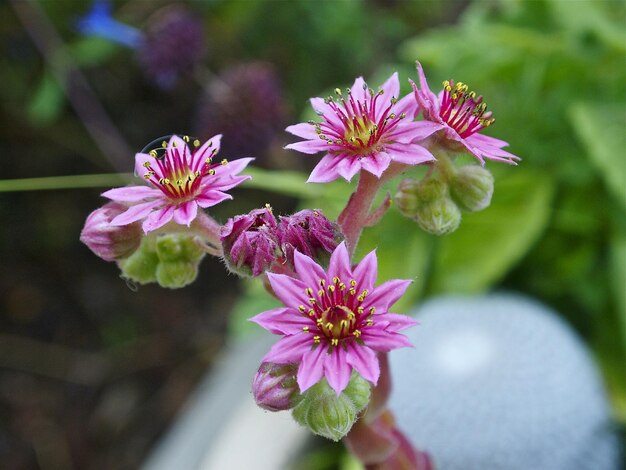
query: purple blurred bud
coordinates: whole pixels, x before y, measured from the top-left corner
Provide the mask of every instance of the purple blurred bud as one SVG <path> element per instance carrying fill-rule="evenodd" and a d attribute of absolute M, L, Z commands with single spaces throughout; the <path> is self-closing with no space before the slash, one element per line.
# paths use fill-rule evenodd
<path fill-rule="evenodd" d="M 126 205 L 115 202 L 110 202 L 92 212 L 87 218 L 84 226 L 81 232 L 80 239 L 86 245 L 98 256 L 106 261 L 114 261 L 123 259 L 128 257 L 136 251 L 140 244 L 142 239 L 143 233 L 140 222 L 137 222 L 123 226 L 114 226 L 110 224 L 111 220 L 128 209 Z"/>
<path fill-rule="evenodd" d="M 297 369 L 297 365 L 293 364 L 283 365 L 285 364 L 262 363 L 253 380 L 252 389 L 254 398 L 258 406 L 270 411 L 281 411 L 290 409 L 296 404 L 295 401 L 299 395 L 299 390 L 296 379 Z"/>
<path fill-rule="evenodd" d="M 290 216 L 281 216 L 277 233 L 280 246 L 288 262 L 293 266 L 293 255 L 296 250 L 314 259 L 324 258 L 334 251 L 342 238 L 339 228 L 327 219 L 320 210 L 305 209 Z"/>
<path fill-rule="evenodd" d="M 221 230 L 221 238 L 225 261 L 228 268 L 233 272 L 243 276 L 247 275 L 258 276 L 264 273 L 281 254 L 276 236 L 277 222 L 269 206 L 262 209 L 256 209 L 247 214 L 237 216 L 228 220 Z"/>
<path fill-rule="evenodd" d="M 277 135 L 281 135 L 285 126 L 287 105 L 284 99 L 280 82 L 274 68 L 270 63 L 253 62 L 236 65 L 226 69 L 207 83 L 207 94 L 200 103 L 196 121 L 196 134 L 201 137 L 223 134 L 222 151 L 224 155 L 256 156 L 261 158 L 256 162 L 267 167 L 267 159 L 272 143 Z"/>
<path fill-rule="evenodd" d="M 146 76 L 162 88 L 170 88 L 174 86 L 179 77 L 192 74 L 194 67 L 202 61 L 206 52 L 205 36 L 202 22 L 198 17 L 181 5 L 170 5 L 160 9 L 149 18 L 144 38 L 138 50 L 138 58 Z"/>

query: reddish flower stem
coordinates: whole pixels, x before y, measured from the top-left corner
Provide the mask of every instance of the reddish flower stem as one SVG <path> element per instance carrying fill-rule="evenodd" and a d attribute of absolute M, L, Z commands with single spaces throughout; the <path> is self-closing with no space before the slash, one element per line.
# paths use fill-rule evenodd
<path fill-rule="evenodd" d="M 357 188 L 350 198 L 346 206 L 338 217 L 338 223 L 345 237 L 350 256 L 353 255 L 363 229 L 367 224 L 372 204 L 377 193 L 381 186 L 387 181 L 395 177 L 407 168 L 405 164 L 392 163 L 379 179 L 368 171 L 361 171 Z"/>

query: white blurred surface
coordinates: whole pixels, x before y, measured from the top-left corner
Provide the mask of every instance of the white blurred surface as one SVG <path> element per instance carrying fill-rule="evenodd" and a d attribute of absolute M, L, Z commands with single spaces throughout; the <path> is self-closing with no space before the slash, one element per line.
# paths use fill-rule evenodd
<path fill-rule="evenodd" d="M 444 298 L 428 302 L 421 307 L 416 316 L 421 324 L 406 332 L 416 348 L 393 351 L 390 357 L 394 387 L 390 402 L 401 428 L 405 430 L 416 446 L 431 453 L 437 470 L 615 470 L 618 466 L 618 440 L 611 428 L 610 413 L 599 374 L 583 343 L 557 315 L 544 306 L 523 297 L 501 294 L 475 298 Z"/>

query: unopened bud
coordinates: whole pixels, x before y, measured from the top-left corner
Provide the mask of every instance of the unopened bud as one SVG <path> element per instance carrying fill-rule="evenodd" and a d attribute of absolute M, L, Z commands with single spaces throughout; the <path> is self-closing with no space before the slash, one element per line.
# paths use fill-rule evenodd
<path fill-rule="evenodd" d="M 252 389 L 254 398 L 258 406 L 270 411 L 281 411 L 290 409 L 297 403 L 299 396 L 299 390 L 296 379 L 297 369 L 297 365 L 291 364 L 287 365 L 268 363 L 263 363 L 258 370 L 253 380 Z"/>
<path fill-rule="evenodd" d="M 160 261 L 156 269 L 156 282 L 162 287 L 173 289 L 181 288 L 191 283 L 196 279 L 198 272 L 198 262 L 194 261 L 176 260 L 178 261 Z"/>
<path fill-rule="evenodd" d="M 81 232 L 80 239 L 86 245 L 98 256 L 106 261 L 114 261 L 123 259 L 128 257 L 137 250 L 141 242 L 143 233 L 139 222 L 132 223 L 124 226 L 114 226 L 110 224 L 111 220 L 115 217 L 128 209 L 126 205 L 116 202 L 110 202 L 99 208 L 93 211 L 87 218 L 84 226 Z"/>
<path fill-rule="evenodd" d="M 416 215 L 419 204 L 419 200 L 417 196 L 418 181 L 411 178 L 406 178 L 399 184 L 395 198 L 396 206 L 400 212 L 407 217 L 413 218 Z"/>
<path fill-rule="evenodd" d="M 486 169 L 477 165 L 468 165 L 459 168 L 451 182 L 451 195 L 462 208 L 471 211 L 479 211 L 484 209 L 490 205 L 494 189 L 494 179 L 491 173 Z"/>
<path fill-rule="evenodd" d="M 156 251 L 159 258 L 162 262 L 183 261 L 198 261 L 203 257 L 205 253 L 202 249 L 196 242 L 193 236 L 177 234 L 160 235 L 156 240 Z"/>
<path fill-rule="evenodd" d="M 155 245 L 155 241 L 153 237 L 144 237 L 139 248 L 128 258 L 118 261 L 118 265 L 122 272 L 122 277 L 141 284 L 147 284 L 156 280 L 156 270 L 159 263 L 159 259 L 156 252 Z"/>
<path fill-rule="evenodd" d="M 357 373 L 353 372 L 349 383 L 342 393 L 349 397 L 352 401 L 358 413 L 361 411 L 370 403 L 371 389 L 370 383 Z"/>
<path fill-rule="evenodd" d="M 303 394 L 300 403 L 293 408 L 292 414 L 296 422 L 309 428 L 313 433 L 338 442 L 349 432 L 357 418 L 357 408 L 349 396 L 344 393 L 337 395 L 324 379 L 309 389 Z"/>
<path fill-rule="evenodd" d="M 293 255 L 296 250 L 322 263 L 327 259 L 341 241 L 341 234 L 339 228 L 324 216 L 320 209 L 306 209 L 289 216 L 281 216 L 277 231 L 279 245 L 287 261 L 293 266 Z"/>
<path fill-rule="evenodd" d="M 274 260 L 280 255 L 280 251 L 277 238 L 275 233 L 277 225 L 276 219 L 269 208 L 253 210 L 248 214 L 240 215 L 228 220 L 222 228 L 220 236 L 226 265 L 230 271 L 241 276 L 259 276 L 269 268 Z"/>
<path fill-rule="evenodd" d="M 461 213 L 458 207 L 450 197 L 443 197 L 430 202 L 424 203 L 419 206 L 415 219 L 420 227 L 427 232 L 436 235 L 444 235 L 455 231 L 459 226 L 461 219 Z"/>

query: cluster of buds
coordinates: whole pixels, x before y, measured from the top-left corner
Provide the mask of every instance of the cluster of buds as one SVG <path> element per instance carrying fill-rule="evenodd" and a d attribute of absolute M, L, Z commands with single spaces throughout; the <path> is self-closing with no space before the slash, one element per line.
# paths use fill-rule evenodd
<path fill-rule="evenodd" d="M 436 235 L 444 235 L 455 231 L 459 226 L 461 219 L 461 209 L 470 212 L 483 210 L 490 204 L 494 188 L 494 180 L 492 174 L 486 169 L 477 165 L 468 165 L 455 169 L 451 162 L 446 171 L 436 175 L 429 175 L 419 181 L 409 178 L 403 180 L 398 187 L 395 198 L 398 209 L 404 215 L 415 220 L 422 229 L 429 233 Z"/>
<path fill-rule="evenodd" d="M 275 217 L 270 206 L 266 204 L 264 208 L 254 210 L 247 214 L 237 216 L 228 220 L 221 230 L 221 239 L 225 262 L 230 271 L 240 275 L 257 277 L 267 271 L 277 270 L 284 271 L 286 267 L 291 272 L 294 268 L 294 254 L 296 250 L 314 259 L 323 260 L 336 248 L 340 240 L 340 230 L 319 211 L 307 209 L 292 215 Z"/>
<path fill-rule="evenodd" d="M 117 262 L 122 272 L 122 277 L 139 284 L 145 284 L 155 282 L 162 287 L 175 289 L 183 287 L 193 282 L 197 278 L 199 264 L 206 253 L 203 249 L 198 238 L 194 236 L 183 234 L 169 234 L 165 235 L 152 235 L 144 237 L 139 248 L 128 258 Z"/>

